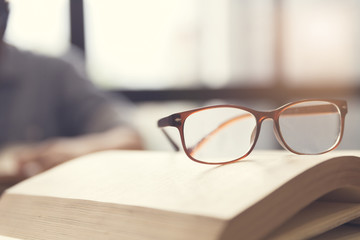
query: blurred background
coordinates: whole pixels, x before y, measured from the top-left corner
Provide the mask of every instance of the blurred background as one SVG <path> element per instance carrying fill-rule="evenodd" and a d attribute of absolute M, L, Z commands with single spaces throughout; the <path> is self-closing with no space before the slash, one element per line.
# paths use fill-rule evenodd
<path fill-rule="evenodd" d="M 134 122 L 144 137 L 147 149 L 172 149 L 156 125 L 158 119 L 178 111 L 188 110 L 195 107 L 220 103 L 239 104 L 261 110 L 275 108 L 290 101 L 308 98 L 338 98 L 347 100 L 349 105 L 344 137 L 340 149 L 360 149 L 360 0 L 101 0 L 10 0 L 11 12 L 6 37 L 6 41 L 20 48 L 65 59 L 71 62 L 81 71 L 85 71 L 95 84 L 115 95 L 125 94 L 136 106 Z M 272 131 L 272 122 L 265 122 L 256 149 L 279 148 Z"/>

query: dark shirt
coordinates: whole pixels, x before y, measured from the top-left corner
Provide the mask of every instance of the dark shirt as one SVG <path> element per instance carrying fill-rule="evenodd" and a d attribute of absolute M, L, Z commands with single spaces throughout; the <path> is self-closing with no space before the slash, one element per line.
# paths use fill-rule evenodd
<path fill-rule="evenodd" d="M 21 51 L 14 47 L 4 44 L 1 49 L 0 66 L 0 146 L 16 143 L 25 143 L 43 140 L 54 137 L 67 137 L 102 131 L 106 130 L 122 123 L 119 108 L 112 104 L 106 96 L 78 73 L 72 66 L 62 60 L 38 55 L 29 52 Z"/>

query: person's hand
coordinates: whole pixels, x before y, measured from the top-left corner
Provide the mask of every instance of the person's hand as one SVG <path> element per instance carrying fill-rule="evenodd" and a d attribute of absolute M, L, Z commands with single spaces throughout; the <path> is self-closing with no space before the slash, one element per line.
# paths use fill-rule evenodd
<path fill-rule="evenodd" d="M 75 138 L 59 138 L 55 139 L 46 141 L 23 148 L 17 152 L 18 171 L 18 175 L 27 177 L 32 176 L 67 161 L 72 159 L 86 154 L 91 152 L 91 146 L 86 145 L 86 142 L 80 140 Z"/>
<path fill-rule="evenodd" d="M 20 181 L 44 171 L 59 164 L 94 151 L 94 147 L 87 141 L 83 138 L 59 138 L 45 141 L 38 143 L 12 146 L 1 149 L 0 154 L 0 185 L 5 185 L 10 186 Z"/>
<path fill-rule="evenodd" d="M 19 153 L 32 146 L 28 145 L 9 145 L 11 146 L 6 146 L 0 149 L 0 192 L 6 188 L 11 186 L 25 179 L 26 177 L 20 170 L 19 157 L 18 159 Z"/>
<path fill-rule="evenodd" d="M 14 182 L 15 183 L 28 177 L 30 177 L 69 160 L 79 157 L 83 155 L 98 151 L 116 149 L 128 149 L 139 150 L 143 149 L 141 138 L 136 132 L 130 129 L 122 127 L 118 127 L 102 133 L 90 134 L 77 137 L 67 138 L 57 138 L 37 143 L 22 145 L 11 146 L 0 151 L 0 181 Z"/>
<path fill-rule="evenodd" d="M 69 138 L 58 138 L 45 141 L 41 143 L 32 145 L 23 149 L 17 153 L 17 160 L 19 164 L 19 175 L 29 177 L 65 162 L 83 155 L 98 151 L 114 149 L 129 149 L 138 150 L 142 149 L 142 145 L 140 137 L 136 132 L 126 128 L 120 127 L 121 128 L 116 128 L 103 133 L 84 135 L 84 136 Z"/>

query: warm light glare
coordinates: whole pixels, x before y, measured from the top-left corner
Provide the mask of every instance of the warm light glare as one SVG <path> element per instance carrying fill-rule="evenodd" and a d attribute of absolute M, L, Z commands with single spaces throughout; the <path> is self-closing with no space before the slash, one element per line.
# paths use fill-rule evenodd
<path fill-rule="evenodd" d="M 195 53 L 196 30 L 193 25 L 195 14 L 195 1 L 189 0 L 129 0 L 86 0 L 85 4 L 88 59 L 88 69 L 95 80 L 101 80 L 103 85 L 110 85 L 117 84 L 127 87 L 151 87 L 151 85 L 168 85 L 166 79 L 172 79 L 178 73 L 184 74 L 177 80 L 182 80 L 180 84 L 186 85 L 185 80 L 191 77 L 195 60 L 194 51 Z"/>
<path fill-rule="evenodd" d="M 10 0 L 10 14 L 8 26 L 5 38 L 7 42 L 15 45 L 23 49 L 31 50 L 42 53 L 53 55 L 60 55 L 64 53 L 69 46 L 69 0 L 30 0 Z"/>
<path fill-rule="evenodd" d="M 356 54 L 356 44 L 358 36 L 356 34 L 356 16 L 353 8 L 344 1 L 330 2 L 326 4 L 322 1 L 320 5 L 318 0 L 313 5 L 310 0 L 303 4 L 298 1 L 286 12 L 287 20 L 286 24 L 285 47 L 285 58 L 286 72 L 290 83 L 297 85 L 302 84 L 320 85 L 325 83 L 328 84 L 347 84 L 352 83 L 357 73 Z"/>
<path fill-rule="evenodd" d="M 273 64 L 272 45 L 271 39 L 272 33 L 271 26 L 272 0 L 254 0 L 250 2 L 215 0 L 95 0 L 85 0 L 86 31 L 87 47 L 87 67 L 93 79 L 103 86 L 112 87 L 135 88 L 161 88 L 206 86 L 215 88 L 235 84 L 262 84 L 270 82 Z"/>

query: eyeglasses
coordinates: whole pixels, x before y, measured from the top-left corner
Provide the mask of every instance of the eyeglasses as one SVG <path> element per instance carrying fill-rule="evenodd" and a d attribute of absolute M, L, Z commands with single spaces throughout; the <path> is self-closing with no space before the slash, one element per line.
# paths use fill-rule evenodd
<path fill-rule="evenodd" d="M 221 164 L 234 162 L 244 158 L 253 150 L 258 138 L 260 131 L 262 122 L 267 119 L 273 119 L 275 136 L 282 147 L 296 154 L 307 154 L 312 155 L 325 153 L 334 149 L 339 145 L 343 135 L 345 116 L 347 112 L 347 105 L 346 101 L 340 100 L 314 99 L 316 100 L 305 100 L 289 103 L 271 111 L 258 111 L 245 107 L 229 105 L 222 105 L 206 107 L 173 114 L 158 121 L 158 125 L 175 149 L 179 152 L 179 147 L 165 130 L 164 127 L 176 127 L 180 134 L 183 149 L 188 157 L 196 162 L 208 164 Z"/>

